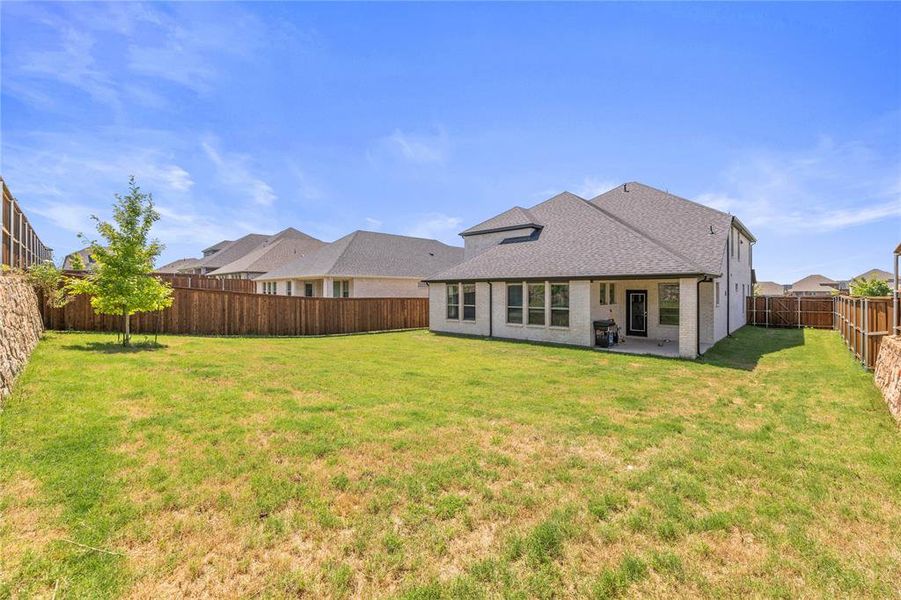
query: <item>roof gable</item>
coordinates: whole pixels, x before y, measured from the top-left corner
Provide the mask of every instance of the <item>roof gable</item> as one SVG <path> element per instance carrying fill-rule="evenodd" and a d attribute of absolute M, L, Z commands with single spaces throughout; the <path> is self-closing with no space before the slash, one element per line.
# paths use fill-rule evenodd
<path fill-rule="evenodd" d="M 645 276 L 672 274 L 699 274 L 703 272 L 699 266 L 665 245 L 644 234 L 618 217 L 574 194 L 564 192 L 530 209 L 530 213 L 543 225 L 541 232 L 534 240 L 494 246 L 463 263 L 433 277 L 434 282 L 459 279 L 526 278 Z"/>
<path fill-rule="evenodd" d="M 464 236 L 528 228 L 540 228 L 541 225 L 530 211 L 522 207 L 516 206 L 498 215 L 465 230 L 459 235 Z"/>
<path fill-rule="evenodd" d="M 723 255 L 733 222 L 731 215 L 637 182 L 632 182 L 617 187 L 594 198 L 591 202 L 628 223 L 647 236 L 665 245 L 700 266 L 705 273 L 719 273 Z"/>

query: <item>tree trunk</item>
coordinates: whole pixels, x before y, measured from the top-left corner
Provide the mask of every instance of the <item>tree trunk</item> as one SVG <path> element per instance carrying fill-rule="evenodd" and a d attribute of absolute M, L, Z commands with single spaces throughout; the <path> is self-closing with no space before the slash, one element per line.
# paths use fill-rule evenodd
<path fill-rule="evenodd" d="M 124 325 L 123 346 L 127 346 L 130 345 L 130 316 L 128 312 L 125 312 L 124 317 Z"/>

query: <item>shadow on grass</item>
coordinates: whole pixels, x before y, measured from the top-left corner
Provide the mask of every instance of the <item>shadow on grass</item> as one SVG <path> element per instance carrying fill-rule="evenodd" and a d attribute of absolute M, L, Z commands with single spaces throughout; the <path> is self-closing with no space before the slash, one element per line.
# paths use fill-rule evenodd
<path fill-rule="evenodd" d="M 804 330 L 795 328 L 789 329 L 765 328 L 753 326 L 745 326 L 729 337 L 723 339 L 718 342 L 702 356 L 699 362 L 712 366 L 750 371 L 754 370 L 763 356 L 791 348 L 805 345 Z"/>
<path fill-rule="evenodd" d="M 108 342 L 89 342 L 82 344 L 74 344 L 64 345 L 63 348 L 70 350 L 101 353 L 108 354 L 123 354 L 162 350 L 169 346 L 148 340 L 138 342 L 134 342 L 128 346 L 124 346 L 119 342 L 112 341 Z"/>

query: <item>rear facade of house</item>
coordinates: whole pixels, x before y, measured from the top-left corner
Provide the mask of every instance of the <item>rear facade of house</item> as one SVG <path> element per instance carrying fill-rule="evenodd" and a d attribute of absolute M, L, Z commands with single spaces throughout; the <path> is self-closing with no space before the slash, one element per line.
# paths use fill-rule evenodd
<path fill-rule="evenodd" d="M 745 298 L 752 293 L 752 245 L 757 241 L 737 218 L 642 184 L 627 183 L 589 201 L 565 192 L 529 209 L 517 207 L 464 231 L 464 263 L 429 278 L 430 322 L 431 331 L 593 347 L 597 342 L 595 322 L 614 321 L 625 346 L 654 341 L 671 346 L 679 356 L 693 358 L 746 323 Z"/>

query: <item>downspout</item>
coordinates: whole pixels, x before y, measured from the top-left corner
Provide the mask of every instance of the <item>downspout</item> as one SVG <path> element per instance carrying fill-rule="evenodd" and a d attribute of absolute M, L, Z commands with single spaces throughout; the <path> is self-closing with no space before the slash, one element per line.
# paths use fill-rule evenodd
<path fill-rule="evenodd" d="M 489 290 L 489 337 L 493 337 L 493 289 L 492 282 L 488 280 Z"/>

